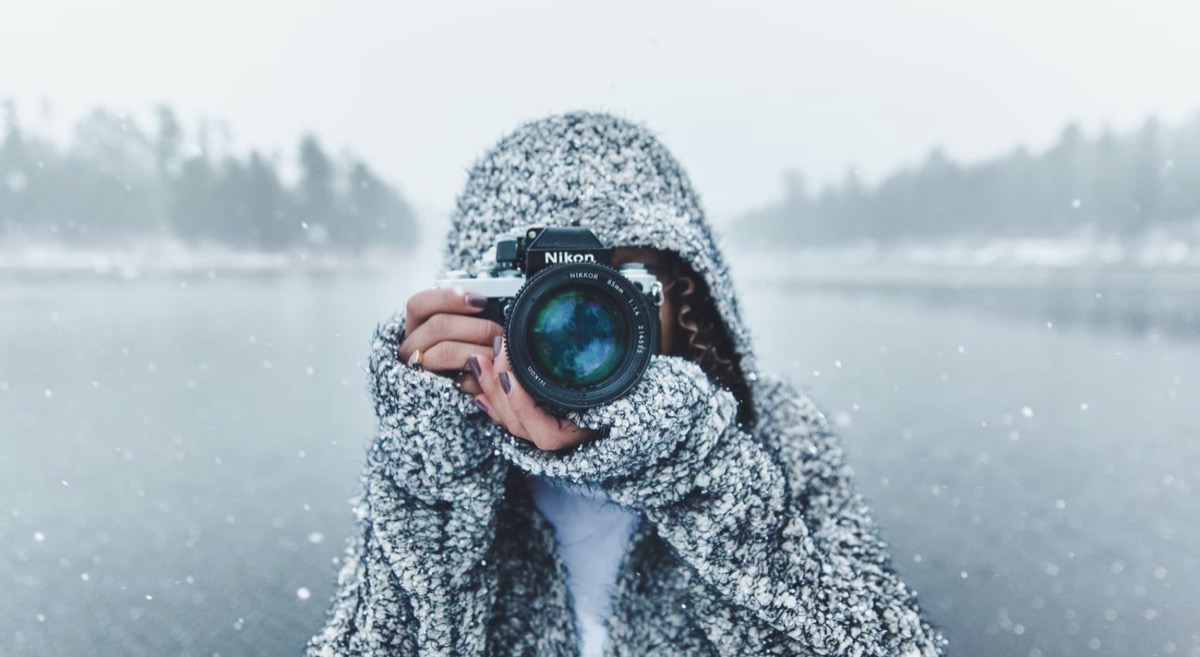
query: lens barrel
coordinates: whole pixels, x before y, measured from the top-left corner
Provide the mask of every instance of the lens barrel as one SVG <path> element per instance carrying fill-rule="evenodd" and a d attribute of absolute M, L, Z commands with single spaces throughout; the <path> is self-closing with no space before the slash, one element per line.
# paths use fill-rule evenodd
<path fill-rule="evenodd" d="M 641 379 L 658 342 L 658 311 L 642 291 L 619 272 L 605 265 L 593 263 L 573 263 L 553 266 L 539 272 L 529 279 L 513 300 L 506 329 L 508 355 L 514 374 L 523 386 L 542 406 L 555 413 L 584 409 L 608 402 L 627 393 Z"/>

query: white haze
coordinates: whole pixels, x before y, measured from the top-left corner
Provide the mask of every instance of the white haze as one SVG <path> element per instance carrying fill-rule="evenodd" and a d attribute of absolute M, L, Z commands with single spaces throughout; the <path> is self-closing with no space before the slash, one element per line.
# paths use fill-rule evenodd
<path fill-rule="evenodd" d="M 0 21 L 0 95 L 18 99 L 30 124 L 44 125 L 43 98 L 53 107 L 52 127 L 59 131 L 95 105 L 139 111 L 167 101 L 191 121 L 203 116 L 228 121 L 239 147 L 289 153 L 299 133 L 311 129 L 330 145 L 353 147 L 423 209 L 447 210 L 471 160 L 499 135 L 524 119 L 572 108 L 607 109 L 642 120 L 658 131 L 684 162 L 714 215 L 721 219 L 776 197 L 783 168 L 798 168 L 819 183 L 838 179 L 853 165 L 869 180 L 921 158 L 936 143 L 961 160 L 1000 154 L 1022 142 L 1036 149 L 1051 142 L 1065 122 L 1078 119 L 1087 127 L 1130 128 L 1152 114 L 1174 121 L 1200 109 L 1200 91 L 1192 82 L 1200 49 L 1193 30 L 1200 12 L 1194 3 L 1153 1 L 1129 3 L 1011 1 L 999 4 L 953 1 L 826 3 L 560 3 L 238 2 L 223 0 L 187 5 L 140 0 L 101 3 L 61 0 L 7 5 Z"/>

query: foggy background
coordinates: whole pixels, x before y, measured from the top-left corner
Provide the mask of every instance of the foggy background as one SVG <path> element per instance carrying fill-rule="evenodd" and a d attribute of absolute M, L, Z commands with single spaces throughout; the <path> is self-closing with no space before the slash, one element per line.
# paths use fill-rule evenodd
<path fill-rule="evenodd" d="M 141 2 L 47 2 L 8 8 L 0 25 L 0 579 L 0 655 L 294 655 L 320 626 L 351 519 L 348 503 L 374 422 L 363 369 L 373 325 L 434 279 L 446 217 L 472 160 L 519 122 L 570 109 L 610 110 L 655 130 L 687 169 L 727 247 L 762 363 L 808 389 L 833 420 L 902 575 L 951 642 L 951 655 L 1200 655 L 1200 511 L 1194 469 L 1200 458 L 1200 93 L 1191 82 L 1200 47 L 1192 32 L 1200 12 L 1185 3 L 743 3 L 438 3 L 209 3 L 191 8 Z"/>

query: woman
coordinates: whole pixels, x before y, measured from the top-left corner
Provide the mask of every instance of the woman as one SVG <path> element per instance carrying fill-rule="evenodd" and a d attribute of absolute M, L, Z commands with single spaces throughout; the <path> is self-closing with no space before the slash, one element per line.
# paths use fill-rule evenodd
<path fill-rule="evenodd" d="M 403 312 L 378 328 L 369 361 L 380 434 L 369 450 L 357 512 L 361 526 L 347 554 L 326 628 L 310 642 L 309 654 L 572 655 L 672 655 L 938 655 L 945 641 L 920 618 L 914 596 L 890 569 L 887 551 L 851 482 L 836 439 L 812 402 L 787 384 L 758 372 L 726 267 L 705 222 L 695 193 L 677 163 L 656 139 L 640 127 L 607 115 L 569 114 L 526 124 L 504 139 L 472 169 L 454 216 L 444 260 L 445 269 L 465 269 L 507 231 L 530 224 L 585 226 L 617 250 L 620 259 L 646 261 L 669 289 L 662 313 L 664 345 L 632 392 L 616 401 L 559 420 L 537 407 L 509 371 L 498 327 L 476 317 L 483 298 L 467 290 L 439 289 L 416 294 Z"/>

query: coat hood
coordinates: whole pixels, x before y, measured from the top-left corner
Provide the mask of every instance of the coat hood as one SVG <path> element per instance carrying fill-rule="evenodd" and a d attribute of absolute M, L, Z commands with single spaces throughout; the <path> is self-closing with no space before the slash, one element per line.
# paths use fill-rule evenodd
<path fill-rule="evenodd" d="M 612 115 L 580 112 L 554 116 L 526 123 L 505 137 L 472 167 L 453 214 L 444 255 L 443 270 L 468 269 L 482 257 L 500 235 L 526 225 L 585 226 L 610 246 L 646 246 L 675 252 L 707 281 L 715 306 L 738 353 L 742 370 L 748 381 L 756 379 L 750 339 L 740 315 L 729 271 L 701 209 L 699 198 L 678 162 L 646 128 Z"/>

